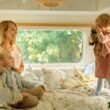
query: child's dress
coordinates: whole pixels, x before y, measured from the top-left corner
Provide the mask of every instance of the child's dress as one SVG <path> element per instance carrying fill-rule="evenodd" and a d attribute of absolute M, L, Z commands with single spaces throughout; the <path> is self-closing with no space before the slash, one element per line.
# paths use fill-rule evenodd
<path fill-rule="evenodd" d="M 110 78 L 110 33 L 102 34 L 104 33 L 99 33 L 98 38 L 98 43 L 95 44 L 94 51 L 96 60 L 95 64 L 96 62 L 96 68 L 95 73 L 96 77 L 101 78 Z"/>

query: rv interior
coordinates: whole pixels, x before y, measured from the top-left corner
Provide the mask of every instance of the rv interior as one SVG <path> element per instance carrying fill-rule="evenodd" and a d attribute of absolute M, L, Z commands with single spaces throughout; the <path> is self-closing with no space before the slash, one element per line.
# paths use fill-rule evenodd
<path fill-rule="evenodd" d="M 94 23 L 97 16 L 103 13 L 107 13 L 110 14 L 110 0 L 61 0 L 63 1 L 61 5 L 54 7 L 45 6 L 41 4 L 39 4 L 38 0 L 0 0 L 0 21 L 7 20 L 11 20 L 17 23 L 18 28 L 17 43 L 20 49 L 22 54 L 25 67 L 24 72 L 23 70 L 22 76 L 23 80 L 27 80 L 28 82 L 38 86 L 40 85 L 44 85 L 46 89 L 46 93 L 44 95 L 39 101 L 38 105 L 34 108 L 26 109 L 27 110 L 81 110 L 109 110 L 109 106 L 108 106 L 110 98 L 110 93 L 107 88 L 103 88 L 102 92 L 100 96 L 95 96 L 95 93 L 97 84 L 97 80 L 95 76 L 95 66 L 94 64 L 95 60 L 94 56 L 93 47 L 89 45 L 89 40 L 91 27 Z M 57 48 L 56 43 L 60 37 L 65 37 L 65 34 L 72 37 L 71 41 L 67 39 L 59 42 L 59 48 Z M 41 40 L 48 40 L 50 44 L 43 44 L 43 41 L 40 45 Z M 60 36 L 56 38 L 52 37 L 56 35 L 58 31 Z M 13 110 L 8 105 L 6 110 Z M 42 51 L 37 49 L 44 49 L 45 46 L 47 50 Z M 62 54 L 58 54 L 58 50 L 60 50 Z M 34 40 L 31 39 L 33 34 Z M 43 1 L 49 1 L 47 0 L 40 0 Z M 74 41 L 75 38 L 78 41 Z M 68 53 L 67 50 L 71 50 Z M 50 55 L 47 58 L 47 54 Z M 2 108 L 1 104 L 0 108 Z M 48 34 L 46 33 L 51 32 Z M 74 57 L 73 59 L 72 54 Z"/>
<path fill-rule="evenodd" d="M 56 24 L 90 24 L 94 22 L 96 16 L 100 14 L 101 13 L 109 13 L 110 9 L 109 7 L 110 5 L 110 1 L 108 0 L 82 0 L 84 1 L 78 0 L 64 0 L 61 6 L 56 7 L 52 8 L 52 9 L 48 7 L 40 6 L 38 5 L 37 0 L 4 0 L 0 0 L 0 8 L 1 20 L 4 19 L 10 19 L 14 20 L 19 23 L 46 23 L 51 24 L 49 23 Z"/>

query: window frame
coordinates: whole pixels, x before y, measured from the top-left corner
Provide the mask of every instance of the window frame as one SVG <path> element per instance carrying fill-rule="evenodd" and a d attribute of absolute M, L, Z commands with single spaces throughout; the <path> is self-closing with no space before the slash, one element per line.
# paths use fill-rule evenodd
<path fill-rule="evenodd" d="M 49 64 L 45 63 L 44 65 L 44 63 L 30 64 L 25 64 L 27 67 L 27 65 L 31 65 L 33 69 L 34 68 L 40 68 L 47 67 L 54 68 L 63 69 L 63 68 L 67 69 L 74 68 L 74 67 L 83 69 L 88 65 L 85 63 L 85 59 L 87 58 L 84 57 L 86 49 L 85 48 L 86 46 L 87 44 L 86 39 L 87 41 L 87 35 L 85 40 L 85 31 L 89 29 L 90 29 L 91 25 L 92 24 L 56 24 L 40 23 L 18 23 L 18 28 L 22 28 L 20 29 L 24 28 L 27 29 L 31 28 L 35 29 L 39 28 L 37 29 L 58 29 L 56 28 L 61 29 L 77 29 L 82 32 L 83 38 L 83 49 L 82 47 L 83 53 L 82 58 L 80 62 L 76 63 L 53 63 Z M 85 46 L 85 41 L 86 43 L 86 45 Z"/>

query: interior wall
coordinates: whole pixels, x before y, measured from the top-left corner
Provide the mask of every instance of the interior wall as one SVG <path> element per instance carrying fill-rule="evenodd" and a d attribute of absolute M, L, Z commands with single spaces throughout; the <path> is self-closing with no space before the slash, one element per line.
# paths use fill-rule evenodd
<path fill-rule="evenodd" d="M 98 9 L 100 10 L 101 9 L 102 10 L 104 8 L 110 7 L 110 0 L 98 0 Z M 105 3 L 105 1 L 106 1 L 106 2 Z"/>
<path fill-rule="evenodd" d="M 75 64 L 79 67 L 84 67 L 84 68 L 89 64 L 94 62 L 95 61 L 94 57 L 93 46 L 90 46 L 89 43 L 90 31 L 90 27 L 87 28 L 87 27 L 83 28 L 77 28 L 80 29 L 83 33 L 83 41 L 84 39 L 83 44 L 83 56 L 81 62 L 78 63 L 80 64 Z"/>

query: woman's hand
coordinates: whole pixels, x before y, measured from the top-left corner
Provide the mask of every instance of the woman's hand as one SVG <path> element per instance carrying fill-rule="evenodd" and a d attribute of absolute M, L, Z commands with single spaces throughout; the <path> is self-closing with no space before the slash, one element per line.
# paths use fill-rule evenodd
<path fill-rule="evenodd" d="M 17 70 L 16 68 L 16 71 L 21 74 L 23 71 L 24 69 L 24 65 L 22 60 L 20 66 Z"/>

